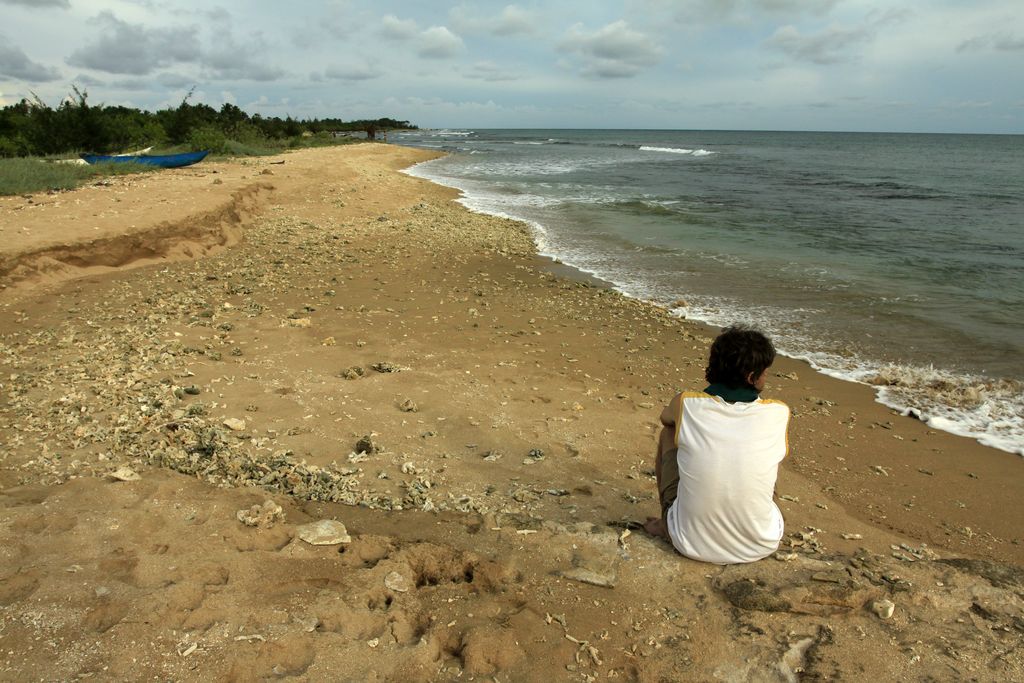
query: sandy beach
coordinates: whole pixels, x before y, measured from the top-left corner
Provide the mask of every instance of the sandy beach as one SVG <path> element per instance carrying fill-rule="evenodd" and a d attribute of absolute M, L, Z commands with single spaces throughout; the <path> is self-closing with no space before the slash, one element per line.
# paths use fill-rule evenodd
<path fill-rule="evenodd" d="M 652 463 L 661 407 L 679 390 L 700 390 L 711 329 L 630 299 L 538 256 L 525 224 L 466 212 L 452 191 L 400 173 L 431 154 L 397 146 L 364 144 L 111 179 L 72 192 L 0 199 L 0 679 L 13 680 L 671 681 L 676 680 L 1023 680 L 1024 670 L 1024 460 L 903 417 L 875 401 L 872 388 L 824 377 L 803 363 L 781 357 L 771 369 L 765 394 L 791 406 L 790 454 L 780 471 L 778 491 L 787 531 L 778 554 L 753 565 L 723 567 L 690 561 L 636 527 L 658 509 Z M 342 522 L 347 531 L 319 546 L 300 538 L 324 519 Z"/>

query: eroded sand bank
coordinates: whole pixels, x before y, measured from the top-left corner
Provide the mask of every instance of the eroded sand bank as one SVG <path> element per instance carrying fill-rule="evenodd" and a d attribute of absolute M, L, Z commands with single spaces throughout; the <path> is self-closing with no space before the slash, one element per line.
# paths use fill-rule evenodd
<path fill-rule="evenodd" d="M 788 535 L 776 559 L 729 569 L 692 562 L 630 527 L 656 510 L 650 460 L 660 406 L 681 388 L 699 388 L 710 331 L 608 291 L 551 275 L 521 224 L 467 213 L 449 191 L 396 172 L 428 154 L 379 144 L 287 154 L 283 166 L 264 161 L 196 167 L 185 177 L 159 174 L 57 195 L 4 200 L 0 220 L 7 291 L 0 293 L 1 485 L 0 646 L 6 678 L 405 680 L 794 680 L 803 674 L 842 678 L 1009 680 L 1023 676 L 1022 460 L 928 428 L 873 402 L 870 389 L 821 377 L 802 364 L 780 359 L 765 392 L 792 406 L 791 453 L 779 478 Z M 342 520 L 353 539 L 347 545 L 312 546 L 296 537 L 299 525 L 327 517 Z M 270 498 L 283 508 L 260 526 L 245 526 L 235 513 Z M 73 264 L 73 253 L 104 254 L 100 238 L 125 247 L 118 262 Z M 211 239 L 203 248 L 151 249 L 152 242 L 195 244 L 197 227 Z M 80 222 L 95 213 L 108 220 L 89 236 Z M 39 269 L 25 256 L 42 253 L 62 265 Z M 110 474 L 125 466 L 141 478 L 122 482 Z M 887 620 L 874 613 L 887 599 L 896 606 Z"/>

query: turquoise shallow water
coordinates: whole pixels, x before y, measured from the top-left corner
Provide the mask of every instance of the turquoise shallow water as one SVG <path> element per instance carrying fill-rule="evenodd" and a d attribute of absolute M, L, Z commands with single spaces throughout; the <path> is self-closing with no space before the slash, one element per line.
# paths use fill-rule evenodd
<path fill-rule="evenodd" d="M 975 437 L 989 445 L 1024 455 L 1024 278 L 1019 271 L 1024 253 L 1024 136 L 999 136 L 705 131 L 461 130 L 416 132 L 393 137 L 399 143 L 449 151 L 449 156 L 417 166 L 409 172 L 462 190 L 468 208 L 529 221 L 541 252 L 610 282 L 624 293 L 668 305 L 685 300 L 677 313 L 718 325 L 745 321 L 767 330 L 787 355 L 807 359 L 824 372 L 853 381 L 881 382 L 879 400 L 902 410 L 913 410 L 936 427 Z"/>

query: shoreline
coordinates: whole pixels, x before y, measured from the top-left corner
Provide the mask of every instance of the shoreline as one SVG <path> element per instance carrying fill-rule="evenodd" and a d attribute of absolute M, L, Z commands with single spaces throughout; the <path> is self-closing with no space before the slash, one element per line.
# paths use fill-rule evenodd
<path fill-rule="evenodd" d="M 869 411 L 863 406 L 865 394 L 869 394 L 871 403 L 877 416 L 887 415 L 899 419 L 900 426 L 910 430 L 912 440 L 941 438 L 942 444 L 933 448 L 934 452 L 964 452 L 965 462 L 961 463 L 964 474 L 973 474 L 972 468 L 992 472 L 1000 457 L 1020 461 L 1013 454 L 978 443 L 975 439 L 948 432 L 936 432 L 912 416 L 900 415 L 897 410 L 876 400 L 876 386 L 831 376 L 817 369 L 807 360 L 781 355 L 771 370 L 779 381 L 766 390 L 766 394 L 777 395 L 790 404 L 796 416 L 800 416 L 800 403 L 789 398 L 792 382 L 798 382 L 804 385 L 803 389 L 821 394 L 837 394 L 843 397 L 842 402 L 825 399 L 824 405 L 811 406 L 809 413 L 831 416 L 830 408 L 851 403 L 861 409 L 851 411 L 849 421 L 856 426 L 857 414 Z M 704 335 L 707 340 L 717 334 L 718 328 L 699 320 L 690 320 L 673 315 L 670 310 L 653 302 L 629 296 L 616 289 L 614 284 L 580 270 L 551 257 L 539 253 L 531 235 L 528 246 L 519 245 L 519 255 L 525 254 L 539 272 L 547 272 L 575 283 L 578 287 L 599 289 L 608 294 L 636 304 L 641 311 L 648 310 L 654 312 L 654 317 L 663 321 L 678 321 L 681 326 L 689 329 L 688 336 Z M 458 200 L 459 190 L 408 174 L 407 169 L 398 165 L 392 167 L 395 171 L 421 182 L 429 183 L 467 214 L 487 219 L 495 218 L 499 223 L 522 226 L 523 235 L 528 234 L 528 224 L 513 218 L 496 216 L 464 207 Z M 242 173 L 237 176 L 238 182 L 254 179 L 263 183 L 255 187 L 274 188 L 266 182 L 274 180 L 244 166 L 252 165 L 252 161 L 243 163 Z M 173 263 L 182 259 L 188 260 L 203 255 L 202 250 L 195 252 L 173 252 L 160 260 Z M 876 419 L 874 425 L 887 430 L 892 431 L 892 421 Z M 98 274 L 110 273 L 112 277 L 124 271 L 116 267 L 99 270 Z M 129 261 L 129 268 L 151 265 L 147 260 L 141 259 L 137 262 Z M 429 161 L 444 154 L 423 149 Z M 925 464 L 917 469 L 928 469 L 926 459 L 915 458 L 913 453 L 904 454 Z M 23 295 L 16 287 L 16 299 L 31 295 L 31 289 Z M 684 361 L 689 365 L 702 363 L 703 359 L 698 357 L 695 361 Z M 42 285 L 60 287 L 60 281 L 55 285 L 44 279 Z M 218 176 L 225 171 L 219 168 L 212 172 Z M 180 218 L 180 224 L 188 223 L 190 218 Z M 971 455 L 966 452 L 987 454 L 982 457 Z M 239 221 L 249 220 L 250 216 L 238 217 Z M 11 303 L 0 301 L 0 305 L 9 307 Z M 799 380 L 788 380 L 789 375 L 796 376 Z M 1009 467 L 1019 467 L 1018 463 L 1008 463 Z M 91 280 L 94 271 L 86 270 Z M 399 147 L 398 149 L 414 150 L 417 148 Z M 150 190 L 147 184 L 138 189 Z M 672 396 L 666 394 L 665 403 Z M 1024 549 L 1019 556 L 1024 560 Z M 504 255 L 499 249 L 498 256 Z M 691 390 L 695 386 L 685 386 Z M 659 409 L 656 404 L 654 414 Z M 697 385 L 703 380 L 698 378 Z"/>
<path fill-rule="evenodd" d="M 446 681 L 464 674 L 523 680 L 557 680 L 740 677 L 763 671 L 879 678 L 963 675 L 1008 680 L 1024 671 L 1021 653 L 1012 650 L 1014 614 L 1024 614 L 1024 544 L 1014 507 L 1024 494 L 1019 458 L 893 415 L 863 387 L 827 377 L 788 357 L 775 361 L 766 392 L 792 407 L 791 451 L 778 476 L 787 536 L 777 556 L 749 566 L 721 567 L 692 562 L 638 531 L 626 532 L 657 508 L 651 466 L 661 405 L 701 378 L 710 330 L 618 293 L 552 274 L 521 223 L 473 213 L 453 202 L 455 191 L 398 172 L 426 152 L 403 147 L 359 145 L 287 155 L 273 171 L 274 192 L 243 222 L 241 242 L 207 257 L 97 274 L 0 297 L 0 436 L 8 445 L 0 461 L 0 501 L 8 521 L 0 530 L 11 552 L 0 557 L 0 646 L 29 655 L 4 667 L 8 675 L 204 678 L 292 675 L 322 678 L 341 666 L 359 676 Z M 349 544 L 313 547 L 297 537 L 302 522 L 341 519 L 353 537 Z M 264 526 L 246 527 L 235 513 L 270 498 L 284 510 Z M 884 598 L 898 605 L 892 620 L 877 618 L 871 606 Z M 752 585 L 781 598 L 770 604 L 748 591 Z"/>
<path fill-rule="evenodd" d="M 967 404 L 990 392 L 995 392 L 986 402 L 995 403 L 1020 394 L 1021 380 L 962 371 L 957 372 L 906 362 L 896 364 L 880 361 L 862 361 L 857 368 L 828 367 L 810 351 L 795 352 L 785 349 L 778 352 L 793 360 L 804 362 L 816 372 L 838 380 L 871 387 L 879 404 L 950 434 L 974 440 L 984 446 L 1024 458 L 1024 442 L 973 426 L 977 418 L 967 408 L 955 406 L 951 401 L 956 399 Z M 689 317 L 686 305 L 677 310 L 665 301 L 652 300 L 630 292 L 628 285 L 614 282 L 582 267 L 562 261 L 558 255 L 542 252 L 543 236 L 548 229 L 535 221 L 516 217 L 502 211 L 472 206 L 472 197 L 463 189 L 429 173 L 417 174 L 414 168 L 450 154 L 446 152 L 437 152 L 437 156 L 402 170 L 408 175 L 440 184 L 460 193 L 459 204 L 471 211 L 504 219 L 521 220 L 532 228 L 539 257 L 548 259 L 564 270 L 565 276 L 614 290 L 628 297 L 653 304 L 689 321 L 704 325 L 715 332 L 722 327 L 702 317 Z M 950 394 L 940 398 L 930 397 L 923 399 L 917 394 L 921 391 Z M 910 392 L 916 397 L 916 404 L 900 394 Z M 825 358 L 843 364 L 840 359 L 824 354 Z"/>

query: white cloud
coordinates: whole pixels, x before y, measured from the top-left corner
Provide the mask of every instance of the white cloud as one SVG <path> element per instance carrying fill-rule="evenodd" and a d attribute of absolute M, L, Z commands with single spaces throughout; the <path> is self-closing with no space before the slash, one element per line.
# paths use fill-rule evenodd
<path fill-rule="evenodd" d="M 250 35 L 238 43 L 228 30 L 219 34 L 215 48 L 201 53 L 200 60 L 208 75 L 215 79 L 230 80 L 251 80 L 264 82 L 277 80 L 285 74 L 284 70 L 277 65 L 264 41 L 257 35 Z"/>
<path fill-rule="evenodd" d="M 402 42 L 413 42 L 418 56 L 431 59 L 440 59 L 453 57 L 460 53 L 465 47 L 460 37 L 444 26 L 433 26 L 425 30 L 420 31 L 416 22 L 410 19 L 404 20 L 389 14 L 382 18 L 379 33 L 385 39 Z"/>
<path fill-rule="evenodd" d="M 10 41 L 0 37 L 0 81 L 10 99 L 29 89 L 54 102 L 75 82 L 105 103 L 122 100 L 144 107 L 175 106 L 192 86 L 206 87 L 210 105 L 220 106 L 222 89 L 236 94 L 240 106 L 264 95 L 266 112 L 328 116 L 361 114 L 403 117 L 422 125 L 562 125 L 665 126 L 687 121 L 696 126 L 849 126 L 882 130 L 944 130 L 954 118 L 967 130 L 1021 133 L 1024 118 L 1014 89 L 1024 48 L 1024 19 L 1019 0 L 923 0 L 891 4 L 872 0 L 625 0 L 621 3 L 542 3 L 537 0 L 453 0 L 431 3 L 402 0 L 373 4 L 357 0 L 300 0 L 297 4 L 142 0 L 0 0 L 0 29 Z M 445 104 L 388 103 L 393 92 L 427 98 L 436 94 Z M 886 7 L 911 6 L 914 14 L 896 23 Z M 27 82 L 10 72 L 50 79 Z M 847 104 L 842 98 L 853 93 L 864 100 Z M 84 18 L 108 9 L 90 26 Z"/>
<path fill-rule="evenodd" d="M 356 6 L 348 0 L 320 0 L 317 5 L 321 11 L 296 13 L 297 23 L 277 27 L 278 31 L 287 34 L 291 42 L 295 47 L 305 50 L 321 44 L 324 39 L 348 39 L 365 31 L 366 22 L 378 21 L 374 12 L 371 19 L 371 13 Z"/>
<path fill-rule="evenodd" d="M 430 58 L 447 58 L 456 56 L 464 47 L 462 39 L 444 26 L 435 26 L 424 31 L 419 35 L 417 52 L 421 57 Z"/>
<path fill-rule="evenodd" d="M 33 8 L 56 7 L 64 9 L 70 8 L 70 0 L 0 0 L 0 4 L 17 5 Z"/>
<path fill-rule="evenodd" d="M 802 15 L 819 16 L 827 14 L 843 0 L 690 0 L 683 2 L 676 0 L 633 0 L 626 3 L 627 9 L 632 15 L 645 16 L 668 16 L 677 23 L 685 25 L 750 24 L 762 18 L 781 15 L 792 19 Z"/>
<path fill-rule="evenodd" d="M 845 26 L 838 24 L 832 24 L 814 33 L 803 34 L 795 25 L 780 26 L 765 43 L 768 47 L 774 48 L 799 61 L 825 65 L 854 60 L 859 56 L 855 49 L 875 40 L 880 30 L 888 25 L 899 23 L 911 15 L 905 10 L 890 10 L 882 12 L 870 11 L 864 22 L 855 26 Z"/>
<path fill-rule="evenodd" d="M 823 65 L 847 61 L 850 57 L 849 49 L 853 46 L 868 41 L 873 34 L 864 27 L 850 29 L 838 26 L 832 26 L 813 34 L 804 35 L 795 26 L 787 25 L 778 28 L 765 44 L 781 51 L 799 61 L 807 61 Z"/>
<path fill-rule="evenodd" d="M 963 42 L 958 46 L 957 51 L 960 52 L 991 49 L 1008 52 L 1017 51 L 1024 51 L 1024 38 L 1018 38 L 1012 34 L 1007 32 L 999 32 L 975 37 Z"/>
<path fill-rule="evenodd" d="M 474 6 L 460 5 L 450 9 L 449 16 L 454 26 L 461 31 L 467 33 L 486 33 L 497 36 L 508 36 L 534 33 L 537 29 L 540 19 L 536 13 L 522 8 L 517 5 L 506 5 L 498 15 L 479 16 Z"/>
<path fill-rule="evenodd" d="M 141 25 L 128 23 L 118 19 L 109 11 L 103 11 L 89 22 L 99 27 L 98 34 L 90 44 L 73 52 L 66 60 L 69 65 L 89 68 L 114 74 L 143 75 L 151 73 L 156 69 L 176 62 L 193 61 L 200 51 L 195 27 L 171 26 L 161 29 L 149 29 Z"/>
<path fill-rule="evenodd" d="M 208 78 L 225 80 L 240 79 L 266 82 L 278 79 L 285 73 L 270 56 L 270 50 L 259 34 L 255 33 L 237 41 L 232 34 L 230 24 L 225 23 L 217 28 L 214 46 L 204 50 L 199 41 L 197 27 L 177 25 L 150 28 L 141 24 L 129 23 L 118 18 L 111 11 L 103 11 L 90 22 L 100 27 L 92 43 L 71 53 L 66 61 L 69 65 L 84 67 L 107 73 L 134 76 L 149 76 L 161 68 L 189 64 L 201 67 Z"/>
<path fill-rule="evenodd" d="M 394 40 L 408 40 L 416 37 L 419 32 L 418 26 L 414 20 L 403 20 L 389 14 L 382 18 L 379 31 L 383 37 Z"/>
<path fill-rule="evenodd" d="M 653 39 L 643 33 L 630 28 L 625 21 L 619 20 L 593 32 L 586 31 L 581 24 L 576 24 L 569 29 L 558 49 L 577 55 L 583 62 L 582 72 L 584 76 L 600 78 L 620 78 L 634 76 L 645 67 L 655 64 L 661 59 L 664 51 Z"/>
<path fill-rule="evenodd" d="M 5 76 L 12 79 L 31 82 L 45 82 L 57 80 L 60 76 L 59 72 L 51 67 L 33 61 L 20 49 L 10 44 L 4 37 L 0 44 L 0 76 Z"/>
<path fill-rule="evenodd" d="M 538 19 L 534 14 L 515 5 L 508 5 L 502 11 L 492 29 L 492 33 L 502 36 L 531 33 L 535 31 Z"/>

